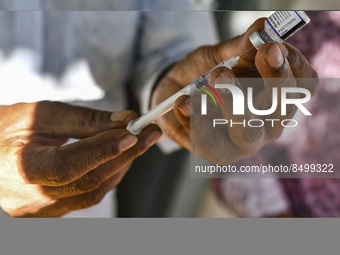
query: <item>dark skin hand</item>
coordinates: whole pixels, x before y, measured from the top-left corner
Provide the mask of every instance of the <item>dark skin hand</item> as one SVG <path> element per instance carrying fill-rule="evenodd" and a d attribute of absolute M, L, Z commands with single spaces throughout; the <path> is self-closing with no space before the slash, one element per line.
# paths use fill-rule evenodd
<path fill-rule="evenodd" d="M 217 151 L 228 151 L 229 155 L 219 162 L 222 157 L 206 154 L 211 148 L 205 148 L 205 142 L 200 140 L 207 134 L 212 133 L 210 127 L 205 129 L 205 123 L 194 123 L 198 128 L 193 127 L 193 122 L 190 123 L 190 105 L 188 97 L 181 97 L 177 101 L 173 112 L 167 114 L 160 118 L 156 122 L 165 134 L 186 149 L 193 151 L 197 156 L 201 156 L 212 162 L 227 164 L 254 154 L 266 144 L 278 138 L 282 132 L 283 126 L 278 126 L 274 128 L 265 125 L 257 134 L 251 133 L 255 129 L 245 128 L 228 128 L 227 140 L 215 138 L 220 144 L 214 144 Z M 308 89 L 313 96 L 318 84 L 316 71 L 296 48 L 286 43 L 269 43 L 260 47 L 258 52 L 255 48 L 242 57 L 232 71 L 237 78 L 276 78 L 276 82 L 266 79 L 263 87 L 254 87 L 254 104 L 260 109 L 268 109 L 268 105 L 271 105 L 271 95 L 272 87 L 300 87 Z M 208 71 L 221 62 L 233 56 L 239 56 L 253 46 L 248 38 L 251 32 L 263 30 L 264 18 L 258 20 L 242 35 L 214 46 L 207 46 L 199 48 L 173 67 L 169 71 L 159 83 L 154 92 L 151 105 L 151 109 L 191 82 L 193 78 L 197 78 Z M 225 119 L 238 119 L 232 113 L 231 103 L 226 102 L 222 109 Z M 267 117 L 271 119 L 282 119 L 279 108 L 275 112 Z M 294 107 L 289 107 L 285 119 L 292 118 L 296 110 Z M 314 78 L 315 82 L 307 83 L 297 78 Z M 254 117 L 249 111 L 245 113 L 245 119 Z"/>
<path fill-rule="evenodd" d="M 131 135 L 125 128 L 128 122 L 137 116 L 133 111 L 125 111 L 114 113 L 100 111 L 54 102 L 40 102 L 28 104 L 19 104 L 8 106 L 0 106 L 0 204 L 2 209 L 14 217 L 58 217 L 72 211 L 89 207 L 100 202 L 107 192 L 117 186 L 128 170 L 134 159 L 142 154 L 159 139 L 162 131 L 155 125 L 150 125 L 138 136 Z M 81 139 L 74 143 L 62 146 L 70 138 Z"/>

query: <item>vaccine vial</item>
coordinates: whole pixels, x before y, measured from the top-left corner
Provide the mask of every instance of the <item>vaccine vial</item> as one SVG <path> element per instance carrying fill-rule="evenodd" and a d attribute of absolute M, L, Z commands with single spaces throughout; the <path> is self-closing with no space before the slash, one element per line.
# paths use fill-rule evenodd
<path fill-rule="evenodd" d="M 262 45 L 266 43 L 273 42 L 279 42 L 281 43 L 287 39 L 299 30 L 304 26 L 310 22 L 310 19 L 304 11 L 277 11 L 271 15 L 266 19 L 264 24 L 265 28 L 261 31 L 256 31 L 252 33 L 249 37 L 250 41 L 254 46 L 257 49 Z"/>

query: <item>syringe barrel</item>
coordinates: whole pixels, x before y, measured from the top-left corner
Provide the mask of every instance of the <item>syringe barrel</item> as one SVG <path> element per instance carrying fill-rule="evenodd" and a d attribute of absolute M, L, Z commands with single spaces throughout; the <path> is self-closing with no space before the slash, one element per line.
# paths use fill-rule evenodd
<path fill-rule="evenodd" d="M 229 59 L 222 62 L 218 65 L 213 68 L 199 78 L 192 82 L 188 85 L 164 101 L 148 112 L 138 118 L 134 120 L 130 121 L 126 129 L 130 132 L 135 135 L 139 134 L 142 130 L 156 119 L 160 117 L 170 111 L 174 106 L 175 102 L 180 96 L 187 95 L 193 95 L 203 85 L 209 83 L 208 79 L 211 73 L 216 69 L 222 67 L 226 67 L 230 69 L 237 64 L 239 57 L 233 57 Z"/>
<path fill-rule="evenodd" d="M 131 133 L 135 135 L 139 134 L 142 130 L 144 128 L 154 121 L 154 120 L 170 111 L 174 106 L 176 100 L 180 97 L 185 95 L 189 95 L 191 94 L 197 89 L 195 83 L 191 83 L 164 101 L 148 112 L 140 117 L 134 120 L 130 121 L 127 127 L 127 130 L 131 132 Z"/>

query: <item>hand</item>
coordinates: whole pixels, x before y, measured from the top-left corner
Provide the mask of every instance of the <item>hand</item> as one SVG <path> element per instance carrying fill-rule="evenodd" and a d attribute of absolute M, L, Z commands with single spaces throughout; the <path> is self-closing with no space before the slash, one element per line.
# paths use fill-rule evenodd
<path fill-rule="evenodd" d="M 238 65 L 231 70 L 237 78 L 255 77 L 272 78 L 289 78 L 289 84 L 279 84 L 279 86 L 295 86 L 307 88 L 313 94 L 317 86 L 317 82 L 306 84 L 300 80 L 294 78 L 317 78 L 317 74 L 313 68 L 298 50 L 288 44 L 272 43 L 263 45 L 257 52 L 255 48 L 249 52 L 240 59 Z M 185 86 L 188 85 L 193 78 L 197 78 L 208 71 L 221 62 L 233 56 L 238 56 L 253 46 L 247 37 L 254 31 L 259 31 L 263 29 L 264 19 L 259 19 L 249 28 L 245 34 L 228 41 L 223 42 L 215 46 L 207 46 L 199 48 L 173 67 L 158 84 L 153 94 L 151 105 L 152 108 Z M 190 105 L 189 101 L 184 102 L 188 97 L 181 97 L 177 101 L 173 111 L 158 119 L 156 122 L 161 128 L 164 133 L 186 149 L 190 149 L 190 137 L 191 139 L 191 150 L 198 156 L 202 156 L 213 162 L 218 162 L 219 158 L 212 158 L 207 153 L 207 148 L 202 147 L 197 140 L 202 138 L 202 133 L 190 127 Z M 265 126 L 260 132 L 254 133 L 248 128 L 228 128 L 228 140 L 220 141 L 218 145 L 214 148 L 224 152 L 228 151 L 229 157 L 223 157 L 223 163 L 229 163 L 254 154 L 267 143 L 277 138 L 282 132 L 283 127 L 269 128 Z M 271 105 L 271 93 L 268 93 L 274 85 L 267 79 L 263 87 L 254 87 L 255 105 L 261 105 L 258 109 Z M 230 114 L 233 111 L 228 107 L 223 107 L 226 119 L 234 117 Z M 295 109 L 291 109 L 287 114 L 287 119 L 291 118 L 295 113 Z M 272 115 L 266 116 L 269 118 L 277 118 L 277 111 Z M 253 117 L 247 111 L 245 114 L 246 118 Z M 202 129 L 203 123 L 194 123 Z"/>
<path fill-rule="evenodd" d="M 40 102 L 28 104 L 18 104 L 10 106 L 0 106 L 0 204 L 3 210 L 15 217 L 59 217 L 71 211 L 89 207 L 100 202 L 107 192 L 116 186 L 121 180 L 129 168 L 133 160 L 142 154 L 160 138 L 161 132 L 157 126 L 151 125 L 136 137 L 125 130 L 127 123 L 137 115 L 131 111 L 124 111 L 115 113 L 103 112 L 56 102 Z M 77 142 L 62 146 L 70 137 L 81 139 Z"/>

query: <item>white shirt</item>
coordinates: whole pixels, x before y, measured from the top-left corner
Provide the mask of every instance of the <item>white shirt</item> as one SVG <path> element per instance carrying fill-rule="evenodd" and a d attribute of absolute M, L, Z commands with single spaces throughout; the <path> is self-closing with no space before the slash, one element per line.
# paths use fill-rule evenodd
<path fill-rule="evenodd" d="M 194 10 L 195 7 L 190 0 L 146 0 L 142 1 L 134 0 L 46 0 L 0 0 L 0 10 L 50 10 L 48 11 L 0 12 L 0 96 L 0 104 L 12 104 L 18 102 L 30 102 L 42 100 L 57 100 L 104 110 L 115 111 L 126 109 L 127 105 L 125 89 L 128 83 L 145 112 L 148 106 L 153 83 L 149 81 L 158 76 L 165 67 L 202 45 L 217 43 L 217 35 L 209 12 L 181 11 L 163 11 L 167 10 Z M 75 217 L 113 217 L 113 191 L 98 205 L 91 209 L 72 213 Z M 124 10 L 164 10 L 162 11 L 122 11 Z M 64 12 L 55 10 L 78 10 L 73 12 Z"/>

